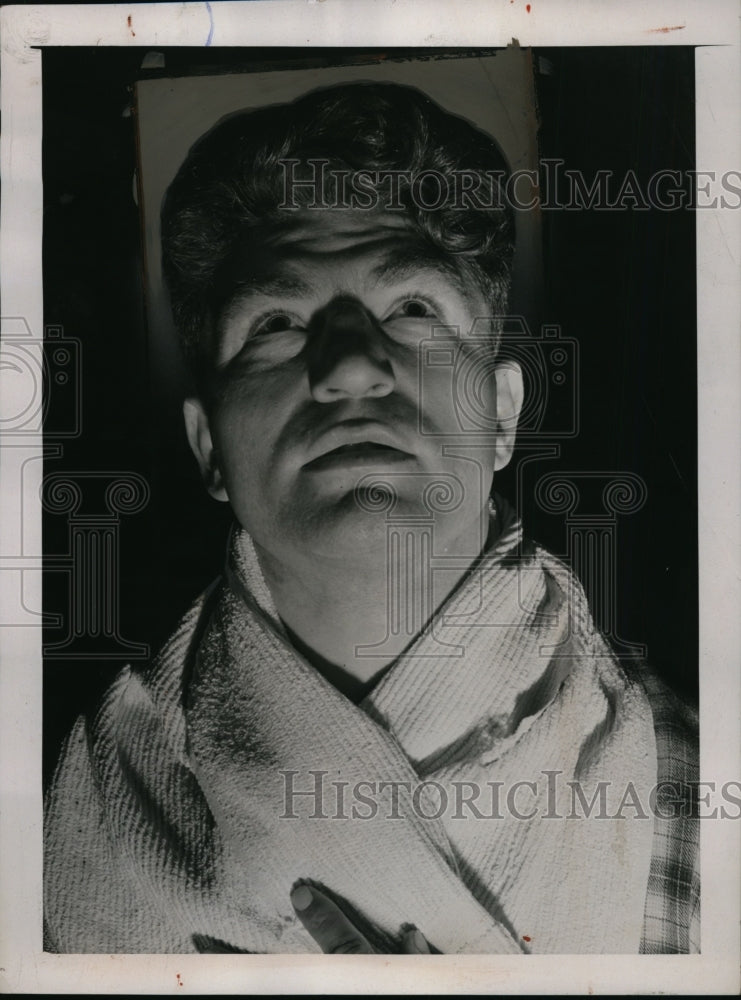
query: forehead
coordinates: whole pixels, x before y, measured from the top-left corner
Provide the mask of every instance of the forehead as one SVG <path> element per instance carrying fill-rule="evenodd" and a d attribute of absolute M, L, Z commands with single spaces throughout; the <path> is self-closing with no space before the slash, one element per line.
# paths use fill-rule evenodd
<path fill-rule="evenodd" d="M 388 211 L 367 212 L 361 209 L 304 209 L 283 212 L 269 227 L 246 233 L 231 261 L 231 286 L 228 298 L 232 302 L 245 296 L 280 294 L 298 297 L 346 292 L 363 292 L 409 280 L 443 284 L 464 302 L 479 298 L 479 290 L 458 261 L 426 239 L 403 213 Z"/>
<path fill-rule="evenodd" d="M 413 239 L 413 229 L 410 221 L 403 213 L 388 211 L 365 211 L 361 209 L 325 208 L 316 209 L 302 208 L 294 211 L 285 210 L 277 217 L 277 224 L 272 232 L 264 235 L 264 245 L 279 254 L 298 255 L 311 255 L 321 253 L 345 255 L 349 253 L 372 254 L 392 241 Z"/>

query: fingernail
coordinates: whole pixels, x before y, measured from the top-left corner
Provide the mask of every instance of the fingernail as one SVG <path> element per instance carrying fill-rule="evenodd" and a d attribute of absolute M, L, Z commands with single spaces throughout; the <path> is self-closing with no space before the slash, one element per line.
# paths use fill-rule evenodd
<path fill-rule="evenodd" d="M 313 901 L 313 896 L 308 886 L 302 884 L 293 889 L 291 893 L 291 901 L 296 911 L 304 911 L 310 906 Z"/>
<path fill-rule="evenodd" d="M 419 930 L 415 928 L 412 935 L 414 947 L 420 953 L 428 953 L 429 950 L 425 938 Z"/>

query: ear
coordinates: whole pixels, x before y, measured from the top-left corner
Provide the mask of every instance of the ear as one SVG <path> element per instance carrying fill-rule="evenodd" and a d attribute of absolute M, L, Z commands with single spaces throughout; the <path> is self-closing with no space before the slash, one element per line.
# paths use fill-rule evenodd
<path fill-rule="evenodd" d="M 211 496 L 220 501 L 227 501 L 228 497 L 223 482 L 221 471 L 218 465 L 216 451 L 213 444 L 208 416 L 201 401 L 196 398 L 189 398 L 184 401 L 183 413 L 187 437 L 192 451 L 198 463 L 205 486 Z"/>
<path fill-rule="evenodd" d="M 514 447 L 518 421 L 524 398 L 524 386 L 521 368 L 517 362 L 507 360 L 500 363 L 495 367 L 496 391 L 497 438 L 495 450 L 495 470 L 504 468 L 510 460 Z"/>

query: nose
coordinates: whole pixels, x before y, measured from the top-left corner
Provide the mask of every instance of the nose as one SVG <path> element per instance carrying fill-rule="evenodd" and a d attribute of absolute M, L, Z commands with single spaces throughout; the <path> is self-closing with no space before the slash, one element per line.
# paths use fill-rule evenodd
<path fill-rule="evenodd" d="M 309 364 L 309 378 L 313 397 L 319 402 L 328 403 L 350 398 L 382 397 L 394 391 L 395 380 L 390 361 L 384 349 L 384 334 L 375 318 L 360 301 L 349 297 L 338 297 L 326 306 L 315 318 L 312 331 Z"/>

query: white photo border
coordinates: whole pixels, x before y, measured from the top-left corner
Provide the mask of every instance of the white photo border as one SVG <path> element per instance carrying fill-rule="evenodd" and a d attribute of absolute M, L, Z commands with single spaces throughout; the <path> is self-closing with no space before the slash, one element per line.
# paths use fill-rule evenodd
<path fill-rule="evenodd" d="M 657 0 L 650 4 L 628 0 L 456 0 L 254 0 L 250 3 L 12 6 L 2 8 L 2 204 L 0 218 L 0 266 L 3 318 L 23 317 L 35 339 L 42 333 L 41 46 L 310 46 L 500 47 L 517 40 L 521 46 L 696 45 L 697 170 L 721 171 L 741 168 L 741 75 L 738 8 L 735 0 Z M 695 956 L 385 956 L 331 956 L 55 955 L 42 952 L 41 927 L 42 789 L 41 772 L 42 653 L 40 628 L 15 627 L 0 614 L 2 661 L 0 668 L 0 989 L 8 993 L 431 994 L 492 994 L 736 993 L 739 988 L 739 886 L 741 882 L 741 821 L 723 820 L 702 823 L 702 954 Z M 741 336 L 741 209 L 720 208 L 697 210 L 698 418 L 701 778 L 719 783 L 740 779 L 741 633 L 739 566 L 741 547 Z M 24 552 L 41 553 L 41 461 L 27 461 L 21 484 L 18 448 L 10 438 L 0 442 L 0 515 L 22 506 Z M 0 610 L 10 607 L 19 572 L 30 607 L 42 607 L 41 568 L 12 562 L 18 539 L 8 539 L 12 518 L 0 519 Z M 17 378 L 0 384 L 2 411 L 11 413 L 26 391 Z M 42 456 L 40 435 L 23 440 L 29 456 Z"/>

